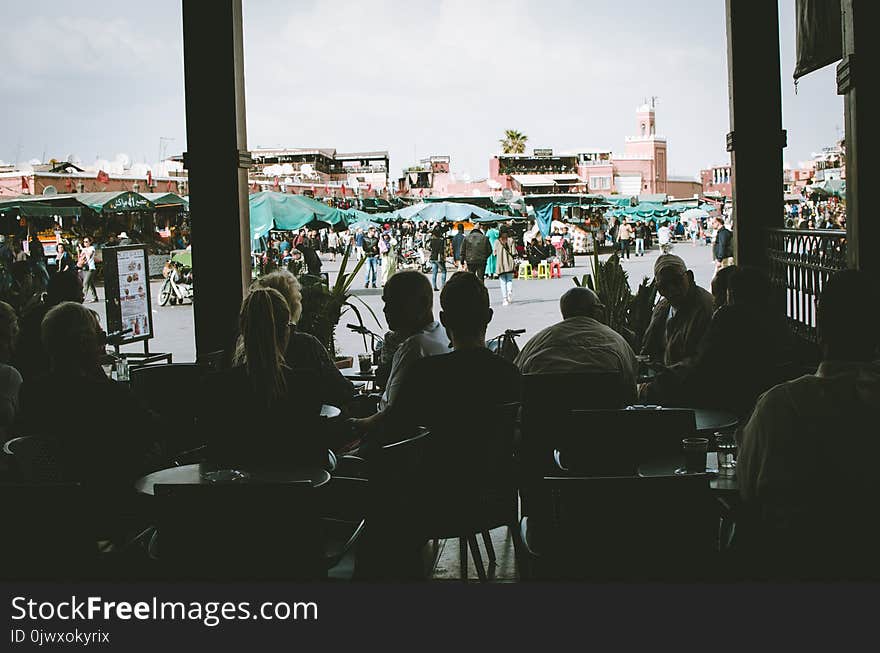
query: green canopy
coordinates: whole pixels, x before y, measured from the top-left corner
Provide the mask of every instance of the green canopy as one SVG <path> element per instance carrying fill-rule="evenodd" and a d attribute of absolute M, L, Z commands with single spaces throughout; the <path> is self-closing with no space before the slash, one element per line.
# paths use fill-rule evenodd
<path fill-rule="evenodd" d="M 138 193 L 126 191 L 117 191 L 114 192 L 78 193 L 71 196 L 78 202 L 98 213 L 109 213 L 132 212 L 147 210 L 152 210 L 156 207 L 148 198 Z"/>
<path fill-rule="evenodd" d="M 181 205 L 188 210 L 188 201 L 175 193 L 169 193 L 143 193 L 142 195 L 154 204 L 156 207 Z"/>
<path fill-rule="evenodd" d="M 252 194 L 249 198 L 251 236 L 255 241 L 273 229 L 288 231 L 297 230 L 306 226 L 318 228 L 333 227 L 337 229 L 345 229 L 350 221 L 345 211 L 331 207 L 306 196 L 267 191 Z"/>
<path fill-rule="evenodd" d="M 22 217 L 52 217 L 56 216 L 69 217 L 79 217 L 81 214 L 81 207 L 55 206 L 39 202 L 11 200 L 0 202 L 0 214 L 14 213 Z"/>

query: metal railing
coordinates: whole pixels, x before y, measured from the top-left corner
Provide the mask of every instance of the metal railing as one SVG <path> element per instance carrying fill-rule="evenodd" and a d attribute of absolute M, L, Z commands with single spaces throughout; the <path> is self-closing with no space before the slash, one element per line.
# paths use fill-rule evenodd
<path fill-rule="evenodd" d="M 774 286 L 785 299 L 785 311 L 791 328 L 798 335 L 811 342 L 817 342 L 816 321 L 816 304 L 825 283 L 832 274 L 847 267 L 846 242 L 846 232 L 842 230 L 798 230 L 781 228 L 769 230 L 768 254 L 770 277 Z"/>

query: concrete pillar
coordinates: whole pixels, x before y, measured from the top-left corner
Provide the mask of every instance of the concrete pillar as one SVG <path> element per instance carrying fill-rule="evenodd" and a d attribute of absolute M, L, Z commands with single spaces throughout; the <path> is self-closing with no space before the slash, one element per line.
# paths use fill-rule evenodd
<path fill-rule="evenodd" d="M 735 252 L 737 264 L 768 269 L 766 228 L 783 226 L 782 150 L 786 144 L 786 136 L 782 126 L 778 11 L 777 0 L 726 0 L 726 14 L 730 119 L 730 132 L 727 136 L 727 149 L 731 154 Z"/>
<path fill-rule="evenodd" d="M 241 0 L 217 0 L 207 3 L 196 0 L 183 0 L 184 71 L 185 76 L 187 151 L 184 156 L 189 178 L 195 289 L 194 314 L 197 356 L 231 347 L 236 336 L 239 307 L 251 275 L 247 172 L 251 162 L 246 136 Z"/>
<path fill-rule="evenodd" d="M 880 238 L 880 222 L 870 204 L 871 183 L 876 184 L 880 172 L 880 133 L 876 108 L 869 105 L 869 95 L 876 84 L 875 66 L 880 57 L 880 41 L 876 34 L 878 8 L 876 0 L 841 0 L 843 57 L 837 68 L 838 94 L 844 96 L 846 142 L 846 184 L 848 263 L 849 267 L 866 270 L 880 280 L 880 267 L 875 249 Z"/>

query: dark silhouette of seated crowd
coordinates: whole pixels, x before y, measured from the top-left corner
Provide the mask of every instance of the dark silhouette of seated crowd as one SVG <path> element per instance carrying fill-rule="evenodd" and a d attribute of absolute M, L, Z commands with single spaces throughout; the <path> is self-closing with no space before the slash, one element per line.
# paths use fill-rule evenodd
<path fill-rule="evenodd" d="M 793 338 L 776 306 L 768 277 L 758 270 L 733 266 L 720 269 L 710 292 L 698 286 L 681 257 L 665 254 L 656 259 L 653 275 L 660 297 L 638 352 L 605 322 L 604 306 L 592 290 L 574 287 L 560 298 L 561 320 L 533 335 L 513 362 L 486 348 L 486 331 L 493 315 L 484 281 L 472 272 L 457 272 L 442 286 L 439 317 L 434 317 L 432 284 L 421 272 L 401 271 L 389 278 L 383 289 L 384 314 L 395 337 L 387 381 L 365 417 L 365 396 L 339 371 L 318 339 L 295 328 L 303 308 L 299 281 L 287 271 L 275 271 L 257 280 L 241 304 L 238 341 L 230 346 L 227 366 L 199 372 L 200 383 L 186 392 L 193 411 L 192 438 L 202 445 L 194 461 L 222 470 L 321 468 L 341 479 L 357 479 L 357 496 L 336 496 L 337 477 L 326 486 L 343 508 L 361 504 L 364 525 L 355 548 L 355 577 L 367 580 L 424 578 L 424 545 L 438 538 L 460 537 L 477 558 L 475 535 L 502 525 L 509 526 L 518 551 L 531 551 L 535 542 L 518 534 L 516 489 L 524 487 L 522 509 L 530 521 L 530 538 L 552 534 L 557 513 L 542 508 L 557 492 L 542 489 L 542 478 L 572 476 L 561 460 L 552 461 L 553 444 L 590 432 L 591 424 L 565 421 L 574 409 L 619 410 L 631 404 L 722 409 L 738 417 L 737 508 L 717 517 L 737 524 L 718 545 L 718 557 L 736 578 L 875 577 L 872 551 L 878 540 L 871 511 L 878 487 L 870 465 L 879 452 L 875 420 L 880 404 L 878 291 L 862 271 L 836 273 L 823 287 L 816 314 L 822 361 L 814 373 L 798 372 Z M 82 483 L 100 508 L 100 538 L 118 547 L 146 528 L 149 536 L 139 544 L 146 558 L 161 550 L 161 536 L 133 483 L 144 475 L 182 462 L 170 425 L 126 384 L 110 380 L 102 367 L 107 341 L 96 314 L 82 305 L 82 292 L 73 273 L 54 274 L 44 298 L 20 314 L 0 303 L 0 433 L 5 441 L 28 437 L 51 443 L 51 472 L 28 480 L 7 455 L 2 472 L 8 482 L 43 480 Z M 530 388 L 542 388 L 542 405 L 518 426 L 506 416 L 529 403 Z M 603 395 L 588 388 L 554 386 L 559 378 L 598 379 L 614 390 Z M 545 459 L 535 466 L 523 441 L 546 435 Z M 514 490 L 513 517 L 489 518 L 488 504 L 508 506 L 509 490 Z M 329 421 L 320 415 L 324 404 L 341 407 L 343 417 Z"/>

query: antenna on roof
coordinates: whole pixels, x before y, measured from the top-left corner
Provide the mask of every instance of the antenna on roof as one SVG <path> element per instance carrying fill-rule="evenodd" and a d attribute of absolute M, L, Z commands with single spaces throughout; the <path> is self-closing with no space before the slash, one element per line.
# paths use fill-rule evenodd
<path fill-rule="evenodd" d="M 656 101 L 660 99 L 659 96 L 651 96 L 651 108 L 654 109 L 655 107 Z"/>

